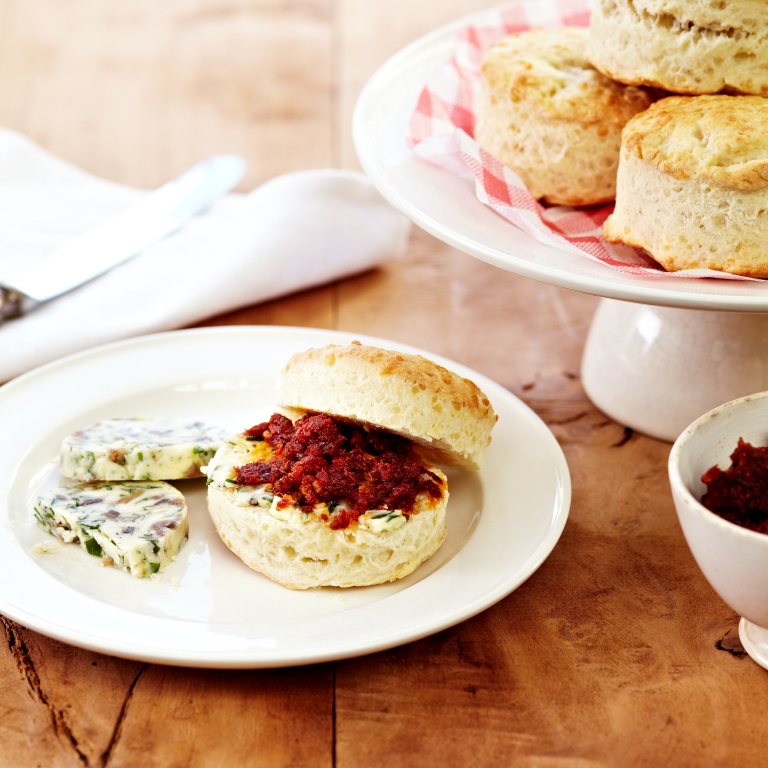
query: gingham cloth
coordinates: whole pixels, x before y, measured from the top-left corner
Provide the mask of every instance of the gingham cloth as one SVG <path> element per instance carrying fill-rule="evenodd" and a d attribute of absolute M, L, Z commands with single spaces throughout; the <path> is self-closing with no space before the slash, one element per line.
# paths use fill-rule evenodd
<path fill-rule="evenodd" d="M 590 0 L 519 0 L 482 15 L 482 23 L 462 29 L 457 36 L 454 54 L 427 79 L 409 123 L 408 145 L 417 155 L 458 175 L 470 174 L 474 176 L 477 198 L 536 240 L 582 256 L 587 256 L 624 273 L 668 277 L 712 277 L 737 280 L 750 279 L 706 269 L 688 270 L 669 273 L 640 249 L 607 243 L 601 236 L 603 223 L 613 210 L 613 204 L 582 209 L 562 206 L 545 207 L 532 197 L 518 176 L 479 146 L 472 137 L 475 123 L 474 105 L 480 85 L 482 55 L 487 48 L 505 35 L 538 27 L 589 25 Z"/>

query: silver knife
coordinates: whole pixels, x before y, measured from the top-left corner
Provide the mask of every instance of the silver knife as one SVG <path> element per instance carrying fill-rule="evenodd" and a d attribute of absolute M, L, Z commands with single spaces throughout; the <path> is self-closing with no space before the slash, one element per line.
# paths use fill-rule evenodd
<path fill-rule="evenodd" d="M 120 264 L 183 226 L 187 221 L 205 210 L 217 199 L 233 188 L 243 176 L 246 166 L 245 159 L 234 155 L 217 155 L 198 164 L 179 177 L 147 195 L 125 210 L 47 254 L 31 267 L 0 283 L 0 320 L 19 315 L 43 302 L 63 294 Z"/>

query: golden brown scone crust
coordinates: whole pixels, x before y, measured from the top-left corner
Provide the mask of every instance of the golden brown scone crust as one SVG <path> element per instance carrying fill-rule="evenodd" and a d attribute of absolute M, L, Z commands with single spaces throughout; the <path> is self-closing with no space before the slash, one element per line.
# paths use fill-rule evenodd
<path fill-rule="evenodd" d="M 749 191 L 768 187 L 768 99 L 762 97 L 714 95 L 696 97 L 669 97 L 658 102 L 627 124 L 623 139 L 626 150 L 665 173 L 682 180 L 695 178 L 741 191 Z"/>
<path fill-rule="evenodd" d="M 556 204 L 585 205 L 609 201 L 614 198 L 621 130 L 628 120 L 651 103 L 653 97 L 644 90 L 615 83 L 588 64 L 584 55 L 589 34 L 585 28 L 562 27 L 549 29 L 537 29 L 508 36 L 490 48 L 484 56 L 480 97 L 478 102 L 475 136 L 479 144 L 518 174 L 534 196 Z"/>
<path fill-rule="evenodd" d="M 624 130 L 615 212 L 604 223 L 604 238 L 644 248 L 669 271 L 705 268 L 753 277 L 768 277 L 768 99 L 752 96 L 715 96 L 673 97 L 661 100 L 629 122 Z"/>
<path fill-rule="evenodd" d="M 506 95 L 514 102 L 526 101 L 537 106 L 547 117 L 578 122 L 584 125 L 608 122 L 623 127 L 630 118 L 650 104 L 648 93 L 636 88 L 627 88 L 608 79 L 587 63 L 584 53 L 588 39 L 588 29 L 580 27 L 560 27 L 536 29 L 507 36 L 489 49 L 484 56 L 482 71 L 487 84 L 495 93 Z"/>
<path fill-rule="evenodd" d="M 330 345 L 295 354 L 288 362 L 283 372 L 277 400 L 279 407 L 301 412 L 320 412 L 401 434 L 416 442 L 427 459 L 436 463 L 476 470 L 480 467 L 484 453 L 491 440 L 490 434 L 497 417 L 487 396 L 472 382 L 421 356 L 377 348 L 354 342 L 349 345 Z"/>
<path fill-rule="evenodd" d="M 653 86 L 675 93 L 697 95 L 723 91 L 768 96 L 768 4 L 763 0 L 596 0 L 590 21 L 590 39 L 587 51 L 587 59 L 605 75 L 627 84 Z"/>

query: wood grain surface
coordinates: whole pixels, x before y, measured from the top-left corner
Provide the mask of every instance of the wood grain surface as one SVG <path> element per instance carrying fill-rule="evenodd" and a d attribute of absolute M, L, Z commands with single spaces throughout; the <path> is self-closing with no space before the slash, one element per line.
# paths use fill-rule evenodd
<path fill-rule="evenodd" d="M 744 654 L 737 637 L 737 617 L 709 588 L 685 546 L 665 479 L 669 445 L 634 434 L 600 414 L 586 399 L 578 377 L 582 347 L 598 299 L 526 279 L 483 264 L 414 229 L 405 258 L 348 280 L 208 320 L 205 324 L 278 324 L 340 329 L 409 342 L 472 367 L 510 389 L 543 417 L 566 452 L 574 487 L 570 517 L 559 545 L 539 570 L 509 597 L 469 621 L 407 646 L 356 659 L 284 670 L 212 671 L 165 667 L 114 658 L 64 645 L 0 617 L 0 767 L 306 766 L 352 768 L 372 766 L 528 766 L 535 768 L 614 766 L 759 766 L 766 765 L 768 676 Z M 134 0 L 0 0 L 0 125 L 20 131 L 63 158 L 104 177 L 140 187 L 156 186 L 211 152 L 241 152 L 251 163 L 243 191 L 286 170 L 327 166 L 358 167 L 351 139 L 351 114 L 358 92 L 375 69 L 404 44 L 443 23 L 493 4 L 480 0 Z"/>

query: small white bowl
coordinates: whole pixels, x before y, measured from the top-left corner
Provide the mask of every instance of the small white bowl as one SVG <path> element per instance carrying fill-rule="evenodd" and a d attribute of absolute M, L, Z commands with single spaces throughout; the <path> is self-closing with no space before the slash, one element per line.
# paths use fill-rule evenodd
<path fill-rule="evenodd" d="M 709 583 L 726 603 L 742 616 L 739 626 L 740 639 L 749 657 L 768 670 L 768 535 L 752 531 L 727 521 L 706 509 L 699 501 L 707 489 L 700 477 L 715 464 L 724 469 L 730 466 L 730 457 L 740 437 L 755 446 L 768 446 L 768 391 L 737 399 L 720 406 L 701 417 L 684 430 L 672 447 L 668 467 L 673 498 L 681 526 L 692 554 Z"/>

